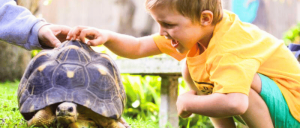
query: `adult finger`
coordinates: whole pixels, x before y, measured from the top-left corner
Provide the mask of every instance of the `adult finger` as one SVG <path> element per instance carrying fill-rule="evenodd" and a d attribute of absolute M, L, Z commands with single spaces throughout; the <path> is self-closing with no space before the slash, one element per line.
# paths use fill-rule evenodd
<path fill-rule="evenodd" d="M 60 28 L 60 34 L 67 35 L 71 29 L 70 27 L 62 25 L 57 26 Z"/>
<path fill-rule="evenodd" d="M 47 30 L 46 33 L 47 34 L 44 34 L 45 41 L 46 40 L 48 40 L 44 42 L 49 42 L 51 43 L 46 43 L 47 46 L 54 47 L 58 47 L 61 43 L 52 32 L 51 30 Z"/>
<path fill-rule="evenodd" d="M 70 27 L 62 25 L 55 25 L 50 28 L 54 34 L 60 41 L 60 42 L 64 42 L 66 39 L 67 35 L 71 29 Z"/>

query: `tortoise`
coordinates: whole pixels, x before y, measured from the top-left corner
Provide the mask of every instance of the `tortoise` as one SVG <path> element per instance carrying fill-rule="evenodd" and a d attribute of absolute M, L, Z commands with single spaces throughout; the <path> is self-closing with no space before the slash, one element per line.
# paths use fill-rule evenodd
<path fill-rule="evenodd" d="M 121 81 L 120 73 L 116 65 L 109 55 L 95 52 L 91 47 L 79 41 L 74 40 L 70 41 L 65 41 L 62 45 L 57 48 L 49 50 L 43 50 L 32 59 L 29 64 L 23 75 L 18 88 L 18 104 L 20 112 L 27 122 L 29 126 L 52 126 L 75 127 L 130 127 L 121 116 L 125 106 L 126 96 L 123 85 Z"/>

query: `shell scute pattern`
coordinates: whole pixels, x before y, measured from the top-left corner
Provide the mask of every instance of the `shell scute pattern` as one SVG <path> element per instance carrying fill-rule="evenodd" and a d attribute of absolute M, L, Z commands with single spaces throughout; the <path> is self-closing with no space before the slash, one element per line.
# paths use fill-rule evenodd
<path fill-rule="evenodd" d="M 90 58 L 87 52 L 86 54 L 84 50 L 80 50 L 77 46 L 69 46 L 71 47 L 67 47 L 62 50 L 59 54 L 56 59 L 58 59 L 56 60 L 62 63 L 65 62 L 76 62 L 80 64 L 87 64 L 90 60 Z"/>
<path fill-rule="evenodd" d="M 55 83 L 55 86 L 59 86 L 63 88 L 69 89 L 78 88 L 83 88 L 87 86 L 87 82 L 88 78 L 86 77 L 88 77 L 83 66 L 82 65 L 68 64 L 61 64 L 54 73 L 54 78 L 53 82 Z M 68 76 L 68 72 L 72 72 L 73 74 L 73 76 Z"/>
<path fill-rule="evenodd" d="M 27 86 L 28 84 L 28 90 L 30 94 L 37 95 L 41 94 L 45 91 L 51 88 L 52 86 L 51 82 L 51 78 L 53 71 L 53 69 L 56 67 L 50 66 L 46 66 L 44 70 L 40 71 L 33 72 L 31 76 L 28 81 Z"/>
<path fill-rule="evenodd" d="M 53 88 L 49 90 L 44 93 L 45 101 L 46 99 L 46 104 L 49 105 L 56 103 L 62 102 L 65 101 L 68 93 L 67 91 L 60 88 Z"/>
<path fill-rule="evenodd" d="M 18 98 L 20 111 L 26 120 L 30 119 L 36 111 L 51 105 L 67 101 L 75 103 L 86 107 L 103 116 L 112 118 L 119 119 L 123 111 L 125 104 L 125 97 L 126 99 L 124 88 L 121 82 L 121 77 L 116 65 L 109 56 L 101 53 L 96 53 L 87 45 L 77 41 L 66 41 L 58 48 L 50 50 L 44 50 L 37 55 L 30 63 L 25 72 L 21 80 L 18 90 Z"/>
<path fill-rule="evenodd" d="M 23 75 L 27 78 L 29 78 L 29 75 L 41 65 L 46 61 L 48 62 L 50 60 L 51 56 L 50 56 L 46 53 L 41 53 L 41 55 L 37 56 L 34 58 L 33 57 L 32 63 L 29 64 L 29 68 L 28 69 L 29 71 L 25 72 L 27 73 Z"/>

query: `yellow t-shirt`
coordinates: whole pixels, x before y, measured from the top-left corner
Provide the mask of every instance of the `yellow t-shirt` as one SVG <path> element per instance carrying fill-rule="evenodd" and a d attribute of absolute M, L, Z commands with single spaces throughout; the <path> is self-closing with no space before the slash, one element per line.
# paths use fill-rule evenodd
<path fill-rule="evenodd" d="M 178 60 L 180 60 L 186 57 L 189 71 L 194 82 L 198 89 L 208 94 L 213 93 L 241 93 L 249 95 L 250 87 L 254 76 L 257 72 L 267 76 L 276 82 L 286 100 L 290 110 L 295 119 L 300 120 L 300 66 L 295 58 L 283 42 L 277 39 L 271 35 L 250 24 L 241 22 L 236 15 L 228 11 L 224 11 L 223 19 L 217 24 L 214 30 L 213 35 L 206 50 L 201 54 L 199 56 L 199 47 L 197 43 L 185 56 L 177 52 L 175 48 L 172 47 L 170 41 L 161 36 L 156 35 L 152 36 L 156 44 L 161 51 L 173 57 Z"/>

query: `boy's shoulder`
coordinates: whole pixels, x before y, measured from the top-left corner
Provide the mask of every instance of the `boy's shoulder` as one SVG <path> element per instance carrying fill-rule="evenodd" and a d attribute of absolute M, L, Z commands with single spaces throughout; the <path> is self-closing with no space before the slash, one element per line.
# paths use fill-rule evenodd
<path fill-rule="evenodd" d="M 238 16 L 232 12 L 224 10 L 223 20 L 219 22 L 215 27 L 213 34 L 213 36 L 211 40 L 210 45 L 215 45 L 217 49 L 221 52 L 229 52 L 237 50 L 246 50 L 250 48 L 268 47 L 274 45 L 283 43 L 275 37 L 268 33 L 260 29 L 256 26 L 252 24 L 243 22 L 239 20 Z M 266 43 L 261 43 L 263 41 Z"/>
<path fill-rule="evenodd" d="M 276 39 L 275 37 L 268 33 L 263 30 L 262 30 L 255 25 L 250 23 L 242 22 L 237 15 L 232 12 L 225 10 L 224 9 L 223 19 L 216 25 L 213 33 L 214 37 L 217 37 L 219 41 L 220 40 L 224 40 L 231 41 L 237 40 L 240 42 L 241 38 L 243 40 L 248 40 L 247 42 L 243 42 L 245 43 L 249 42 L 250 43 L 251 41 L 263 38 L 271 38 Z"/>

